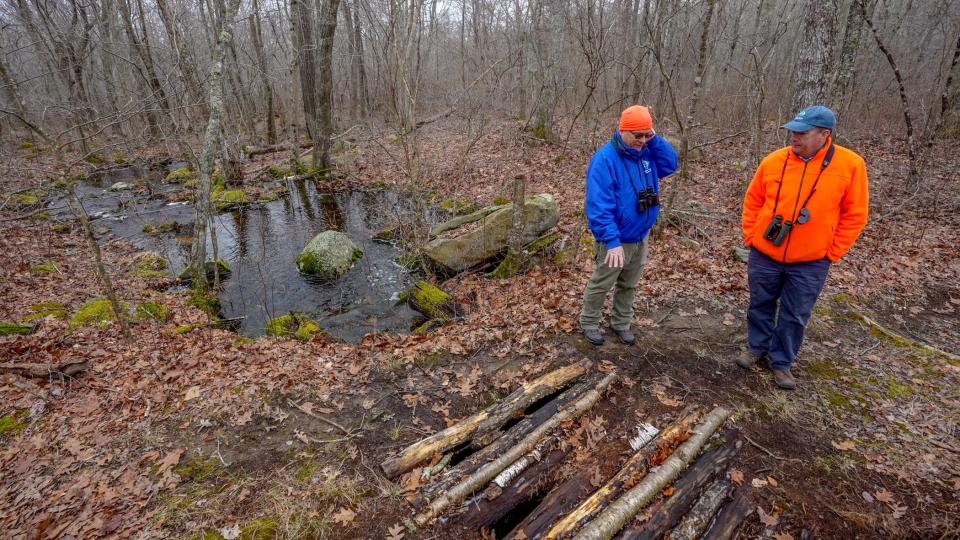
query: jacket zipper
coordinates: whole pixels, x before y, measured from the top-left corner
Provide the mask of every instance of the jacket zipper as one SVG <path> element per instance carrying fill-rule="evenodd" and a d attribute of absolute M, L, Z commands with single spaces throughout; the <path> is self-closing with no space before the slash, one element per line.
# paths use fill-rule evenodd
<path fill-rule="evenodd" d="M 805 177 L 805 173 L 808 165 L 812 158 L 812 156 L 809 160 L 805 160 L 797 195 L 792 213 L 791 214 L 791 222 L 796 215 L 797 207 L 802 192 L 802 188 Z M 782 260 L 783 263 L 786 264 L 787 251 L 792 237 L 792 230 L 788 233 L 787 242 L 784 249 Z"/>

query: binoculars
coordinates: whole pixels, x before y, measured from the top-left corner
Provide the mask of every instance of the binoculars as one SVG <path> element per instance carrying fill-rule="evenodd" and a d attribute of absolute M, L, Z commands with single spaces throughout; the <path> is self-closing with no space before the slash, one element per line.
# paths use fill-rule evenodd
<path fill-rule="evenodd" d="M 767 240 L 772 242 L 775 247 L 781 245 L 788 235 L 794 224 L 794 223 L 788 220 L 784 221 L 783 216 L 781 215 L 776 215 L 771 221 L 764 233 L 764 238 Z"/>
<path fill-rule="evenodd" d="M 653 191 L 653 189 L 648 187 L 637 193 L 637 212 L 642 213 L 655 206 L 659 206 L 660 202 L 659 194 Z"/>

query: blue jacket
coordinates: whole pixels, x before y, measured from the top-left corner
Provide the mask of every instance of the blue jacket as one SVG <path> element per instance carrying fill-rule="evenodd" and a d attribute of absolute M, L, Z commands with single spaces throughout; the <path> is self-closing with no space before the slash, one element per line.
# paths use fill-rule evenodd
<path fill-rule="evenodd" d="M 610 141 L 595 153 L 589 164 L 586 177 L 586 211 L 589 227 L 597 241 L 601 242 L 609 249 L 619 246 L 623 243 L 634 243 L 642 241 L 658 218 L 659 206 L 654 206 L 641 213 L 637 211 L 637 193 L 651 187 L 654 193 L 659 193 L 659 180 L 675 172 L 678 165 L 677 153 L 669 142 L 659 135 L 652 137 L 639 152 L 625 145 L 617 131 Z"/>

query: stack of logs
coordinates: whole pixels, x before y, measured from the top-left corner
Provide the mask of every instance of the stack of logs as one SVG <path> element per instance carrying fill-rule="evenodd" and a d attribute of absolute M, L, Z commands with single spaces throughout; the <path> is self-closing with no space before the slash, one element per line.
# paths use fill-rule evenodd
<path fill-rule="evenodd" d="M 621 538 L 659 538 L 670 530 L 670 538 L 731 538 L 752 507 L 743 492 L 727 481 L 727 465 L 744 443 L 736 430 L 727 430 L 712 447 L 697 457 L 731 412 L 719 406 L 705 415 L 687 407 L 674 422 L 661 429 L 642 423 L 636 438 L 614 442 L 622 448 L 591 449 L 594 456 L 629 454 L 614 475 L 597 478 L 597 467 L 584 467 L 565 477 L 563 465 L 572 449 L 562 442 L 560 425 L 581 415 L 594 406 L 617 379 L 617 373 L 593 373 L 587 361 L 558 369 L 525 384 L 497 404 L 412 445 L 380 464 L 385 474 L 392 479 L 406 473 L 416 474 L 424 484 L 411 502 L 418 512 L 414 521 L 422 527 L 443 513 L 453 514 L 460 523 L 476 530 L 519 521 L 504 537 L 509 539 L 610 538 L 621 532 Z M 510 514 L 520 507 L 528 508 L 540 501 L 521 521 Z M 445 470 L 453 454 L 460 455 L 472 450 L 472 454 Z M 662 493 L 670 495 L 647 508 Z M 647 519 L 634 520 L 642 509 Z M 685 470 L 686 474 L 665 491 Z M 531 406 L 547 401 L 537 408 Z"/>

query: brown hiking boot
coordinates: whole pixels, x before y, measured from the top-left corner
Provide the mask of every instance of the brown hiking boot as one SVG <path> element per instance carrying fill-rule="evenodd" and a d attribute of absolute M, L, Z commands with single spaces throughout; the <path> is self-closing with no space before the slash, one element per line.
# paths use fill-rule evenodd
<path fill-rule="evenodd" d="M 788 369 L 786 370 L 772 370 L 775 383 L 778 387 L 788 390 L 792 390 L 796 388 L 796 381 Z"/>
<path fill-rule="evenodd" d="M 736 360 L 736 364 L 741 367 L 745 369 L 749 369 L 753 367 L 761 358 L 752 353 L 748 350 L 743 350 L 739 355 Z"/>

